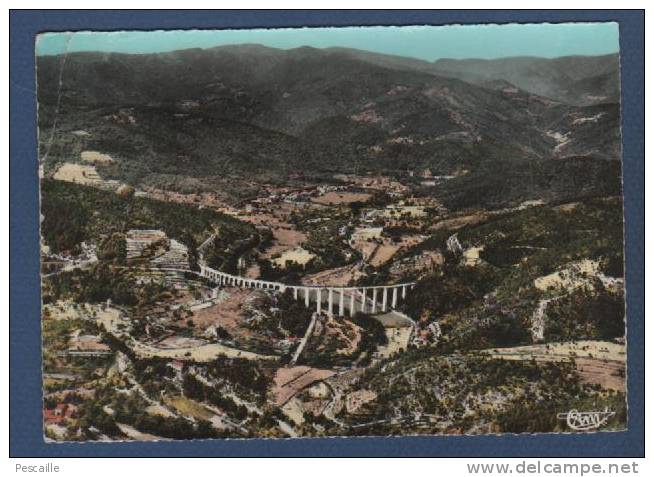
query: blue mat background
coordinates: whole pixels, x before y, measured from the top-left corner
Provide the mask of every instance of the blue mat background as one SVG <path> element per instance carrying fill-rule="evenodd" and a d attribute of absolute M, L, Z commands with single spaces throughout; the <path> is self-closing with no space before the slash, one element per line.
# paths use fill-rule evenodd
<path fill-rule="evenodd" d="M 92 10 L 13 11 L 10 16 L 10 457 L 118 457 L 354 456 L 402 457 L 417 456 L 483 456 L 487 457 L 548 456 L 644 456 L 644 21 L 644 12 L 636 10 L 564 11 L 523 10 L 515 11 L 271 11 L 112 11 Z M 148 443 L 86 443 L 46 444 L 42 436 L 38 196 L 34 51 L 35 34 L 43 31 L 193 28 L 230 28 L 422 24 L 536 22 L 566 22 L 571 21 L 618 21 L 620 28 L 626 241 L 628 340 L 628 380 L 629 428 L 628 432 L 581 435 L 528 435 L 377 438 L 334 438 L 279 440 L 213 440 Z"/>

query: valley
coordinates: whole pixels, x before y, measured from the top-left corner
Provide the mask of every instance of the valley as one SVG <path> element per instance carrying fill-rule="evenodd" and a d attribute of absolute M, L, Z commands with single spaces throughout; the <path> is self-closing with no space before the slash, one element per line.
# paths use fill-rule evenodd
<path fill-rule="evenodd" d="M 76 53 L 67 58 L 61 90 L 53 87 L 63 65 L 59 56 L 39 57 L 42 307 L 45 436 L 53 441 L 195 439 L 212 438 L 569 432 L 556 415 L 571 409 L 613 409 L 616 413 L 607 430 L 626 428 L 626 353 L 619 108 L 610 91 L 586 90 L 577 102 L 551 84 L 533 89 L 521 74 L 502 79 L 520 84 L 487 84 L 505 71 L 495 64 L 483 77 L 470 77 L 464 64 L 404 62 L 364 52 L 306 48 L 278 50 L 251 44 L 148 55 Z M 599 63 L 602 76 L 613 68 L 613 58 L 579 59 L 574 84 L 582 89 Z"/>

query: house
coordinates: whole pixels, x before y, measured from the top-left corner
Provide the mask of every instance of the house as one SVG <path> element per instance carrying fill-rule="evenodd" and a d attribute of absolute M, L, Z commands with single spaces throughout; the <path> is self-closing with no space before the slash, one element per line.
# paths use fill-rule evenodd
<path fill-rule="evenodd" d="M 53 409 L 44 409 L 44 419 L 46 424 L 61 424 L 75 416 L 78 407 L 72 404 L 60 403 Z"/>

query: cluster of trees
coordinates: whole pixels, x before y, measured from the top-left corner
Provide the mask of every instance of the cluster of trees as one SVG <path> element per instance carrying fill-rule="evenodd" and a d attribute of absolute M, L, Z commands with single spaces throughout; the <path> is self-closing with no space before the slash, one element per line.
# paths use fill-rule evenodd
<path fill-rule="evenodd" d="M 372 356 L 379 346 L 387 344 L 388 340 L 383 325 L 372 316 L 358 311 L 353 317 L 347 318 L 343 321 L 353 323 L 362 328 L 361 337 L 356 349 L 351 353 L 347 354 L 337 353 L 337 350 L 343 346 L 343 342 L 338 335 L 323 333 L 320 337 L 312 336 L 301 357 L 301 362 L 313 366 L 321 368 L 328 368 L 336 366 L 349 366 L 352 362 L 357 360 L 358 364 L 364 366 L 370 363 Z"/>
<path fill-rule="evenodd" d="M 257 262 L 259 266 L 260 274 L 260 278 L 272 281 L 282 281 L 289 284 L 300 283 L 301 278 L 311 267 L 311 262 L 305 265 L 302 265 L 293 261 L 286 261 L 285 267 L 279 267 L 275 265 L 268 259 L 259 259 Z"/>
<path fill-rule="evenodd" d="M 446 432 L 465 432 L 484 422 L 489 423 L 494 432 L 549 432 L 557 429 L 557 413 L 569 409 L 603 409 L 607 399 L 611 401 L 611 408 L 624 408 L 624 394 L 616 393 L 607 395 L 581 383 L 572 363 L 539 363 L 535 361 L 511 361 L 471 355 L 438 356 L 433 349 L 408 350 L 393 361 L 393 366 L 386 366 L 382 363 L 368 370 L 361 379 L 357 387 L 377 392 L 377 398 L 368 405 L 368 416 L 344 416 L 353 422 L 390 418 L 397 414 L 411 417 L 415 411 L 438 416 L 447 424 Z M 414 427 L 410 419 L 394 430 L 400 433 L 427 432 L 424 427 Z M 492 412 L 487 408 L 488 392 L 497 396 Z M 616 420 L 617 427 L 625 423 L 624 416 Z M 393 430 L 388 428 L 379 430 L 387 433 Z"/>
<path fill-rule="evenodd" d="M 126 248 L 125 235 L 119 232 L 115 232 L 100 241 L 97 250 L 97 255 L 100 260 L 107 262 L 112 262 L 121 265 L 125 263 L 126 257 Z"/>
<path fill-rule="evenodd" d="M 549 341 L 594 340 L 611 340 L 625 336 L 625 306 L 623 294 L 610 293 L 599 284 L 593 291 L 584 287 L 576 290 L 568 295 L 550 303 L 547 310 L 547 317 L 545 331 L 545 338 Z"/>
<path fill-rule="evenodd" d="M 352 317 L 347 319 L 362 328 L 362 336 L 357 351 L 360 353 L 367 353 L 368 359 L 372 353 L 376 351 L 379 346 L 386 345 L 388 342 L 384 327 L 378 320 L 371 316 L 362 312 L 358 312 Z"/>
<path fill-rule="evenodd" d="M 257 331 L 257 335 L 264 336 L 264 340 L 268 342 L 275 339 L 282 339 L 290 336 L 297 337 L 303 335 L 311 319 L 312 311 L 304 306 L 300 301 L 294 299 L 291 291 L 287 290 L 283 293 L 271 295 L 260 293 L 256 295 L 256 300 L 252 301 L 253 313 L 257 314 L 257 318 L 247 323 L 246 327 Z M 268 350 L 273 349 L 267 346 Z"/>
<path fill-rule="evenodd" d="M 482 259 L 498 267 L 507 268 L 519 263 L 527 256 L 526 265 L 533 269 L 532 273 L 543 275 L 553 272 L 560 266 L 572 260 L 586 258 L 599 260 L 609 275 L 618 277 L 623 275 L 623 224 L 622 205 L 620 200 L 589 199 L 573 205 L 567 210 L 561 210 L 556 207 L 535 207 L 491 220 L 481 225 L 466 228 L 460 231 L 459 236 L 461 243 L 469 245 L 483 245 L 484 249 L 480 255 Z"/>
<path fill-rule="evenodd" d="M 74 423 L 72 431 L 79 429 L 79 436 L 74 432 L 69 431 L 70 438 L 95 439 L 99 436 L 93 428 L 110 437 L 117 438 L 125 437 L 117 424 L 123 423 L 133 427 L 139 431 L 170 439 L 193 439 L 230 437 L 229 433 L 217 430 L 207 421 L 192 422 L 181 417 L 166 417 L 149 414 L 145 411 L 147 404 L 138 394 L 117 394 L 113 386 L 108 385 L 96 387 L 96 395 L 94 399 L 84 400 L 79 403 L 77 411 L 78 420 Z M 107 413 L 107 408 L 111 409 L 114 413 Z"/>
<path fill-rule="evenodd" d="M 44 344 L 49 349 L 62 350 L 67 348 L 71 333 L 77 330 L 85 334 L 94 334 L 99 332 L 98 326 L 93 322 L 88 320 L 74 319 L 66 320 L 45 320 L 42 327 L 43 333 L 43 340 Z"/>
<path fill-rule="evenodd" d="M 43 219 L 41 226 L 41 235 L 54 254 L 67 251 L 74 253 L 80 252 L 80 244 L 91 237 L 89 230 L 89 223 L 93 217 L 92 203 L 83 204 L 84 198 L 77 195 L 68 194 L 68 187 L 53 180 L 44 179 L 42 183 L 41 206 L 41 212 Z M 75 191 L 75 186 L 71 186 L 71 191 Z"/>
<path fill-rule="evenodd" d="M 560 431 L 564 431 L 566 426 L 564 422 L 561 421 L 556 417 L 562 408 L 559 402 L 553 400 L 549 400 L 545 402 L 526 402 L 519 400 L 513 403 L 513 405 L 497 416 L 495 418 L 500 432 L 519 433 L 539 433 Z"/>
<path fill-rule="evenodd" d="M 189 177 L 184 175 L 155 173 L 149 174 L 140 181 L 147 186 L 162 190 L 178 192 L 184 194 L 199 194 L 205 192 L 212 192 L 212 190 L 201 178 Z M 115 175 L 121 176 L 119 167 L 117 170 L 113 171 Z"/>
<path fill-rule="evenodd" d="M 260 237 L 253 229 L 250 234 L 244 236 L 245 229 L 238 227 L 230 227 L 220 226 L 216 228 L 216 237 L 205 252 L 204 258 L 210 267 L 227 273 L 238 274 L 238 264 L 239 258 L 247 254 L 247 252 L 258 246 L 260 242 Z"/>
<path fill-rule="evenodd" d="M 307 234 L 307 239 L 301 246 L 317 256 L 304 265 L 291 264 L 283 270 L 267 270 L 273 274 L 290 278 L 296 278 L 302 273 L 312 273 L 329 268 L 333 268 L 353 262 L 361 258 L 359 252 L 349 247 L 340 234 L 341 227 L 347 227 L 350 211 L 346 210 L 331 211 L 329 219 L 323 217 L 318 208 L 318 211 L 308 211 L 300 215 L 295 215 L 291 220 L 298 228 Z M 317 223 L 312 221 L 318 219 Z"/>
<path fill-rule="evenodd" d="M 122 435 L 122 433 L 116 424 L 116 420 L 115 416 L 110 416 L 103 408 L 103 404 L 92 400 L 86 400 L 78 406 L 77 413 L 79 417 L 78 425 L 89 438 L 95 437 L 88 428 L 94 427 L 104 434 L 111 437 L 117 437 Z M 129 420 L 124 422 L 132 422 L 131 415 Z"/>
<path fill-rule="evenodd" d="M 614 276 L 621 276 L 623 260 L 622 242 L 622 209 L 620 199 L 589 199 L 566 207 L 537 207 L 491 218 L 480 225 L 471 225 L 459 230 L 458 237 L 464 247 L 484 245 L 481 254 L 482 262 L 473 267 L 460 264 L 461 257 L 447 252 L 445 242 L 451 232 L 440 231 L 418 246 L 411 249 L 406 256 L 428 249 L 437 248 L 444 252 L 445 262 L 438 270 L 420 281 L 401 306 L 411 316 L 415 316 L 424 324 L 438 319 L 444 336 L 438 345 L 442 352 L 498 346 L 514 346 L 531 342 L 531 317 L 543 296 L 534 286 L 535 279 L 567 266 L 573 261 L 590 258 L 599 262 L 601 271 L 611 270 Z M 546 340 L 589 339 L 612 339 L 624 335 L 624 298 L 621 291 L 608 292 L 598 279 L 588 290 L 578 290 L 566 298 L 554 301 L 548 306 Z M 385 276 L 383 268 L 375 279 Z"/>
<path fill-rule="evenodd" d="M 167 359 L 154 357 L 153 358 L 143 359 L 132 359 L 134 369 L 134 373 L 140 382 L 160 381 L 167 377 L 173 377 L 174 371 L 167 365 L 171 362 Z"/>
<path fill-rule="evenodd" d="M 181 417 L 166 417 L 144 413 L 139 415 L 131 421 L 133 426 L 140 430 L 140 431 L 173 439 L 185 440 L 192 439 L 203 439 L 229 437 L 234 437 L 229 432 L 216 430 L 210 422 L 201 420 L 195 423 L 193 423 Z"/>
<path fill-rule="evenodd" d="M 79 303 L 97 303 L 106 302 L 109 298 L 115 304 L 127 306 L 143 306 L 154 303 L 160 298 L 162 294 L 167 292 L 164 286 L 153 282 L 151 283 L 138 284 L 128 270 L 114 267 L 101 262 L 86 270 L 76 269 L 49 277 L 47 285 L 44 289 L 43 300 L 45 304 L 59 300 L 69 299 Z"/>
<path fill-rule="evenodd" d="M 183 384 L 183 390 L 186 397 L 201 401 L 206 401 L 222 409 L 223 411 L 239 420 L 245 419 L 248 415 L 248 411 L 245 406 L 236 404 L 232 398 L 223 395 L 218 389 L 204 384 L 193 375 L 189 373 L 184 375 Z"/>
<path fill-rule="evenodd" d="M 499 307 L 493 310 L 485 310 L 481 308 L 474 308 L 465 311 L 453 319 L 441 323 L 441 329 L 444 337 L 438 342 L 438 348 L 442 353 L 481 349 L 495 347 L 506 347 L 523 345 L 532 343 L 530 328 L 530 310 L 516 309 L 509 308 L 505 309 Z"/>
<path fill-rule="evenodd" d="M 279 324 L 282 329 L 286 330 L 293 336 L 299 337 L 303 335 L 307 328 L 311 319 L 312 311 L 304 306 L 304 304 L 294 299 L 291 290 L 286 291 L 278 297 L 279 317 Z"/>
<path fill-rule="evenodd" d="M 215 379 L 224 379 L 232 384 L 265 400 L 265 395 L 271 385 L 271 379 L 260 368 L 258 364 L 249 360 L 241 358 L 232 358 L 220 357 L 215 360 L 207 364 L 207 371 L 208 375 Z"/>
<path fill-rule="evenodd" d="M 115 412 L 113 416 L 116 422 L 126 423 L 142 432 L 173 439 L 188 439 L 209 438 L 226 437 L 226 434 L 213 428 L 209 422 L 200 420 L 195 423 L 181 417 L 167 417 L 149 414 L 143 410 L 148 406 L 139 396 L 132 395 L 123 399 L 114 400 L 109 404 Z"/>
<path fill-rule="evenodd" d="M 407 297 L 402 306 L 410 316 L 423 317 L 426 311 L 429 316 L 438 317 L 465 308 L 482 299 L 485 295 L 496 287 L 501 280 L 501 276 L 491 267 L 484 266 L 472 267 L 462 267 L 457 265 L 458 258 L 446 254 L 446 260 L 442 267 L 438 270 L 420 281 Z"/>
<path fill-rule="evenodd" d="M 509 155 L 505 157 L 499 156 L 483 159 L 474 167 L 473 172 L 448 181 L 432 192 L 449 210 L 460 210 L 468 208 L 499 208 L 516 205 L 526 200 L 543 199 L 550 201 L 566 201 L 621 194 L 621 166 L 619 161 L 607 160 L 599 160 L 593 157 L 582 157 L 568 158 L 564 161 L 532 158 L 525 160 L 517 160 Z"/>
<path fill-rule="evenodd" d="M 254 227 L 224 214 L 208 209 L 199 209 L 195 206 L 131 196 L 120 196 L 113 192 L 66 182 L 48 179 L 42 181 L 42 212 L 44 216 L 41 232 L 46 242 L 55 253 L 78 251 L 81 241 L 101 243 L 101 253 L 113 259 L 122 255 L 121 247 L 115 243 L 120 240 L 114 233 L 124 233 L 130 229 L 161 229 L 170 237 L 178 240 L 187 246 L 191 255 L 195 257 L 197 245 L 217 229 L 219 230 L 215 246 L 217 250 L 229 250 L 238 258 L 244 248 L 252 245 L 248 242 L 257 236 Z"/>

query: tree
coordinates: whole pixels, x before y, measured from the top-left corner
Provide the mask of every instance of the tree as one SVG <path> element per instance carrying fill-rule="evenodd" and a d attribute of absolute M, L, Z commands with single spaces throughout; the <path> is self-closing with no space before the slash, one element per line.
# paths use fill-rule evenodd
<path fill-rule="evenodd" d="M 205 386 L 199 381 L 196 377 L 189 373 L 184 375 L 183 384 L 183 389 L 184 395 L 190 398 L 200 400 L 204 400 L 206 396 Z"/>

